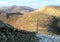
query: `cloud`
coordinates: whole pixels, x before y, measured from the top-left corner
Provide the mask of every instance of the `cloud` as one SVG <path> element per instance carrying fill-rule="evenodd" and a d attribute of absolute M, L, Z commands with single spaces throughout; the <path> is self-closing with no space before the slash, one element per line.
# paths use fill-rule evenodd
<path fill-rule="evenodd" d="M 0 6 L 8 6 L 13 5 L 15 4 L 7 1 L 0 1 Z"/>
<path fill-rule="evenodd" d="M 0 0 L 0 4 L 7 4 L 9 2 L 1 1 Z"/>
<path fill-rule="evenodd" d="M 28 6 L 35 8 L 39 8 L 46 5 L 60 5 L 60 0 L 56 1 L 58 0 L 0 0 L 0 6 L 4 6 L 15 5 Z"/>
<path fill-rule="evenodd" d="M 35 1 L 37 0 L 26 0 L 29 2 Z"/>
<path fill-rule="evenodd" d="M 14 0 L 17 1 L 24 2 L 28 2 L 37 1 L 35 0 Z"/>

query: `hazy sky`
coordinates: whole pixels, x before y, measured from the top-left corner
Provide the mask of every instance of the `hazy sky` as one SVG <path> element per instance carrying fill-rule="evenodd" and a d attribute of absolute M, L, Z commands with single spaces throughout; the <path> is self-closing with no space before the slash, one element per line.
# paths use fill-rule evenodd
<path fill-rule="evenodd" d="M 60 5 L 60 0 L 0 0 L 0 7 L 3 6 L 9 6 L 14 5 L 25 6 L 29 6 L 35 8 L 40 8 L 47 5 Z"/>

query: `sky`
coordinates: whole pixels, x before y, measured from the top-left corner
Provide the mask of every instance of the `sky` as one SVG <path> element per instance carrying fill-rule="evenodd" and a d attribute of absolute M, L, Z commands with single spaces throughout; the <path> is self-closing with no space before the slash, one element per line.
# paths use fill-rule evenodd
<path fill-rule="evenodd" d="M 44 6 L 53 5 L 60 5 L 60 0 L 0 0 L 0 7 L 9 6 L 15 5 L 20 6 L 28 6 L 36 9 L 40 8 Z"/>

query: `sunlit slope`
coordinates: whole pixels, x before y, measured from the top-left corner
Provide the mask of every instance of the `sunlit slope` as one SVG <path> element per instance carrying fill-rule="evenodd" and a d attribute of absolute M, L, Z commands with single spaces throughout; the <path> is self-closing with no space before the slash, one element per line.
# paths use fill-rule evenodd
<path fill-rule="evenodd" d="M 53 17 L 52 16 L 41 13 L 32 13 L 30 14 L 26 14 L 22 16 L 21 15 L 18 19 L 17 17 L 17 20 L 15 20 L 12 18 L 10 18 L 9 23 L 15 27 L 18 27 L 16 28 L 21 29 L 29 31 L 35 31 L 36 33 L 37 23 L 37 17 L 38 19 L 38 29 L 39 33 L 42 32 L 40 33 L 46 33 L 44 34 L 48 33 L 46 27 L 47 29 L 53 20 Z M 43 15 L 42 16 L 42 14 L 43 14 Z M 11 21 L 11 19 L 12 19 L 12 20 Z M 44 31 L 45 31 L 46 32 L 44 32 Z"/>
<path fill-rule="evenodd" d="M 34 25 L 35 22 L 33 20 L 33 24 L 30 18 L 29 20 L 30 16 L 29 14 L 24 14 L 26 15 L 23 15 L 19 17 L 16 19 L 15 20 L 16 16 L 15 18 L 10 18 L 8 21 L 8 23 L 12 24 L 13 26 L 19 28 L 17 29 L 21 29 L 29 31 L 35 31 L 35 23 Z M 32 24 L 31 25 L 31 23 L 32 23 Z"/>
<path fill-rule="evenodd" d="M 52 16 L 60 17 L 60 6 L 46 6 L 41 8 L 42 8 L 35 11 L 34 12 L 41 12 L 45 14 L 52 15 Z M 32 13 L 33 13 L 33 12 Z"/>

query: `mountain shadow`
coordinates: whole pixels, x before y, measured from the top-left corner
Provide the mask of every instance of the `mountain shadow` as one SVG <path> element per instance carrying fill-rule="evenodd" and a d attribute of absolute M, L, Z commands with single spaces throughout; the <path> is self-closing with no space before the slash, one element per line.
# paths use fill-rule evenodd
<path fill-rule="evenodd" d="M 57 18 L 53 16 L 53 18 L 54 18 L 52 23 L 51 24 L 49 29 L 48 27 L 48 31 L 53 33 L 56 34 L 60 35 L 60 23 L 59 25 L 60 21 L 60 18 Z"/>

